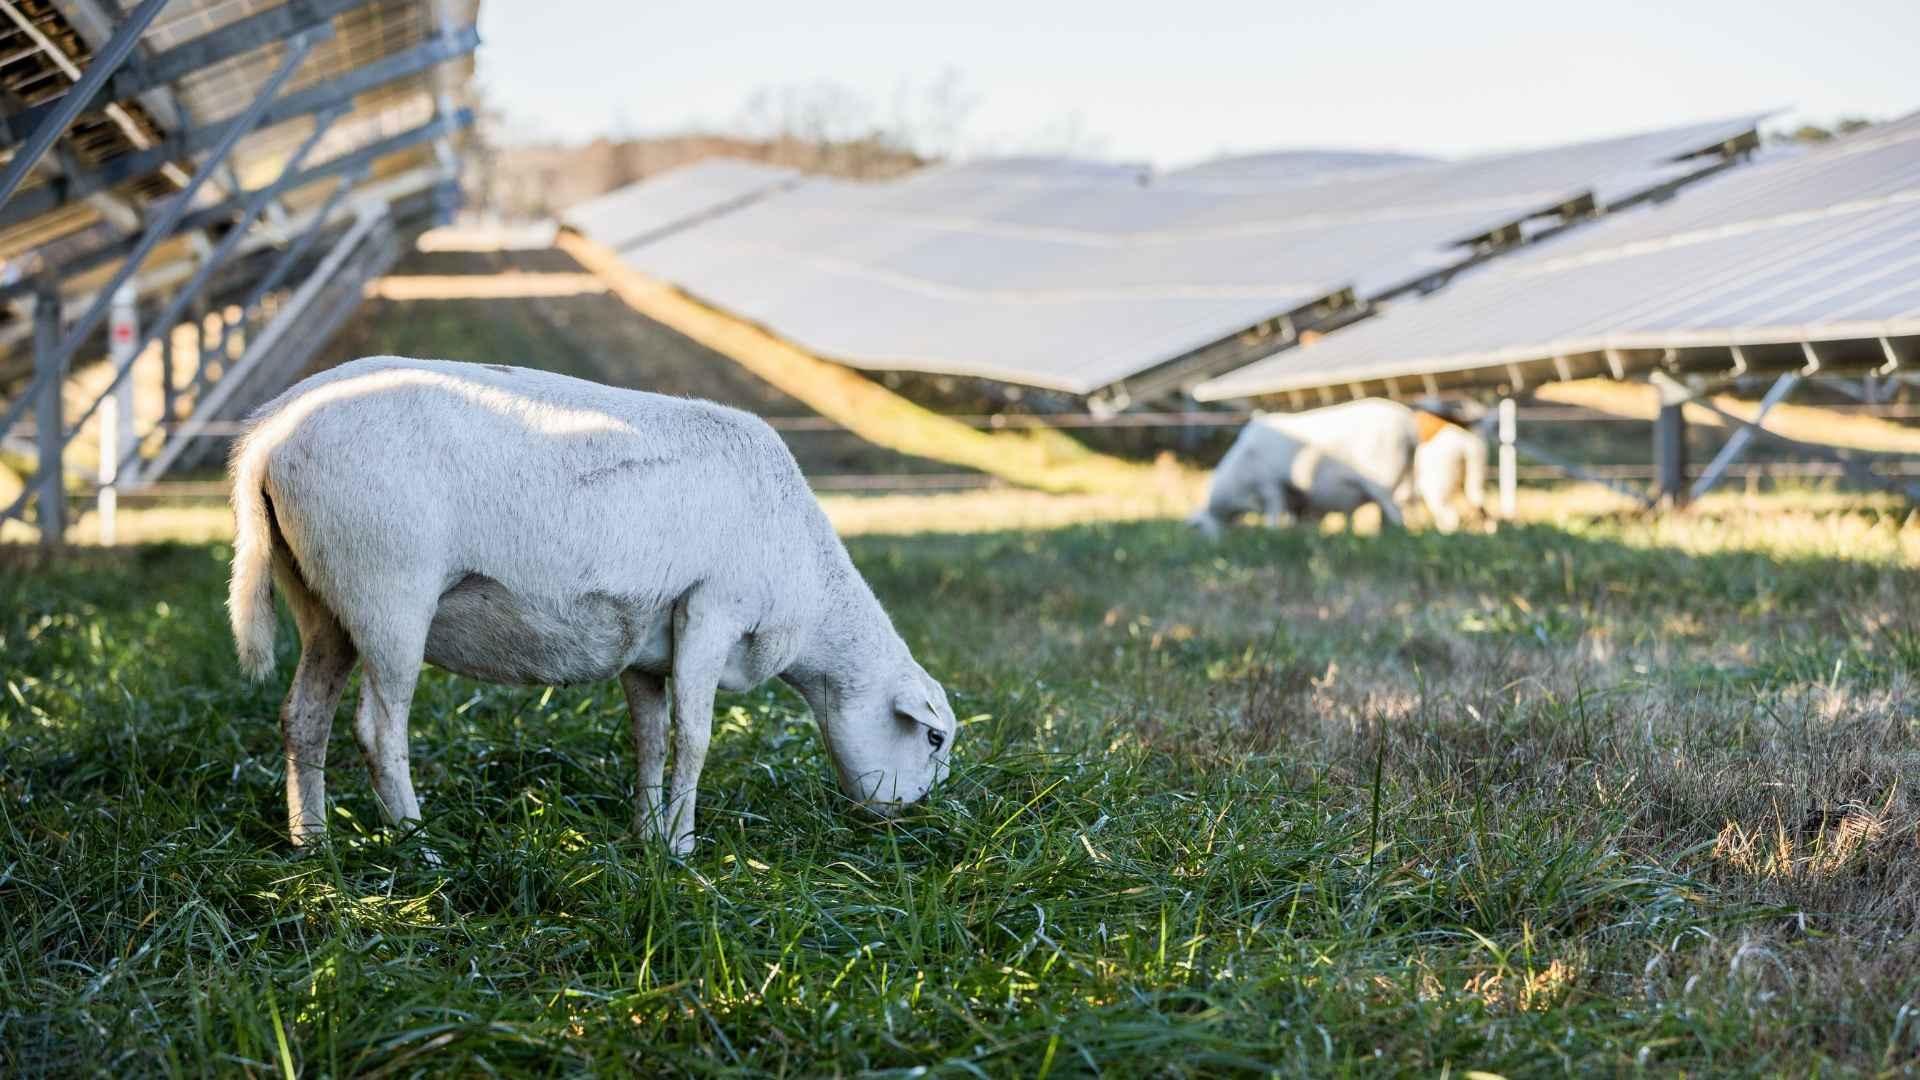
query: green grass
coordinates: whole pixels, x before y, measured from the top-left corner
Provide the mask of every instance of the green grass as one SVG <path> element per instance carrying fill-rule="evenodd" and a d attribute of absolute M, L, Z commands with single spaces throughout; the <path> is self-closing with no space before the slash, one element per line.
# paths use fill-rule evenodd
<path fill-rule="evenodd" d="M 626 835 L 630 763 L 617 687 L 522 691 L 426 673 L 414 708 L 414 763 L 428 819 L 421 836 L 382 832 L 343 717 L 334 734 L 334 840 L 299 858 L 286 845 L 276 709 L 293 653 L 284 627 L 280 677 L 262 686 L 238 678 L 223 623 L 224 549 L 165 545 L 31 569 L 17 557 L 0 570 L 0 1073 L 623 1072 L 1010 1075 L 1292 1073 L 1884 1072 L 1920 1063 L 1916 765 L 1920 765 L 1920 580 L 1890 521 L 1835 517 L 1510 528 L 1496 536 L 1240 534 L 1209 547 L 1173 524 L 1082 527 L 1052 533 L 859 539 L 852 550 L 927 667 L 946 680 L 964 725 L 955 776 L 930 805 L 887 827 L 844 812 L 800 702 L 776 689 L 723 698 L 703 790 L 703 844 L 682 862 Z"/>

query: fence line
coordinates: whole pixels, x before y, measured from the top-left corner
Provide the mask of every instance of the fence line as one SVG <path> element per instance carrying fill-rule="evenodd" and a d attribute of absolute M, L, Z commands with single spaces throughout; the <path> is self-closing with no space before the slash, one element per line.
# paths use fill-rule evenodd
<path fill-rule="evenodd" d="M 1079 413 L 1043 415 L 973 414 L 950 415 L 948 419 L 969 426 L 988 429 L 1045 427 L 1071 429 L 1219 428 L 1242 425 L 1254 415 L 1246 410 L 1140 412 L 1107 416 Z M 926 493 L 977 490 L 1003 483 L 989 474 L 966 472 L 812 474 L 807 478 L 815 491 L 842 493 Z M 1725 474 L 1733 478 L 1814 478 L 1845 477 L 1847 468 L 1840 462 L 1803 461 L 1737 462 Z M 122 497 L 146 499 L 227 497 L 227 483 L 216 480 L 161 480 L 118 488 Z M 1603 413 L 1578 406 L 1538 405 L 1517 408 L 1518 419 L 1536 421 L 1645 425 L 1646 420 Z M 1582 464 L 1582 473 L 1596 482 L 1653 480 L 1657 473 L 1653 464 Z M 818 416 L 765 417 L 774 430 L 789 434 L 832 433 L 855 435 L 829 418 Z M 1837 412 L 1891 419 L 1920 418 L 1920 405 L 1858 404 L 1823 406 Z M 1532 482 L 1578 479 L 1559 466 L 1535 462 L 1518 466 L 1516 479 Z M 1891 458 L 1875 463 L 1879 475 L 1902 478 L 1920 476 L 1920 458 Z M 245 431 L 243 423 L 225 421 L 202 424 L 196 434 L 206 437 L 234 437 Z M 1687 472 L 1696 477 L 1706 470 L 1694 465 Z M 162 430 L 177 431 L 183 424 L 165 424 Z"/>
<path fill-rule="evenodd" d="M 1134 412 L 1105 416 L 1088 413 L 1030 414 L 944 414 L 948 420 L 981 430 L 1064 429 L 1218 428 L 1244 425 L 1256 414 L 1245 410 L 1173 412 Z M 1585 423 L 1646 424 L 1647 419 L 1599 412 L 1578 406 L 1519 406 L 1516 419 L 1521 422 L 1562 421 Z M 1823 410 L 1847 415 L 1896 420 L 1920 419 L 1920 405 L 1845 403 L 1817 406 Z M 823 416 L 775 416 L 762 418 L 777 432 L 834 432 L 847 430 L 843 425 Z M 205 437 L 234 437 L 244 433 L 245 425 L 234 420 L 202 424 L 198 432 Z M 177 423 L 155 426 L 170 433 L 180 430 L 185 424 Z"/>

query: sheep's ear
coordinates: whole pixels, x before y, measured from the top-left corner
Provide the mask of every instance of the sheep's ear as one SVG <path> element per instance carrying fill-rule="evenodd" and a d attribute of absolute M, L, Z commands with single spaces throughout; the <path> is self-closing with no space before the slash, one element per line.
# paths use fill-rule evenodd
<path fill-rule="evenodd" d="M 917 723 L 931 725 L 937 720 L 936 712 L 923 692 L 914 687 L 908 687 L 896 692 L 892 703 L 894 712 L 903 719 Z"/>
<path fill-rule="evenodd" d="M 942 718 L 939 711 L 924 688 L 916 685 L 910 685 L 897 692 L 892 703 L 895 715 L 903 721 L 918 724 L 947 735 L 952 735 L 951 724 Z"/>

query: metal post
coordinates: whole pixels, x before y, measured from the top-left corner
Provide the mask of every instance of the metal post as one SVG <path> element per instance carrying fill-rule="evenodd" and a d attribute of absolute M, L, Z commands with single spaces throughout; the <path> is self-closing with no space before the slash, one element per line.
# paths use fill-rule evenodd
<path fill-rule="evenodd" d="M 34 341 L 37 381 L 40 385 L 37 416 L 39 455 L 38 467 L 40 540 L 43 548 L 54 549 L 63 544 L 65 529 L 65 497 L 62 446 L 63 418 L 64 362 L 58 350 L 61 326 L 60 299 L 49 281 L 37 295 L 34 311 Z"/>
<path fill-rule="evenodd" d="M 1500 512 L 1503 519 L 1511 520 L 1517 516 L 1517 407 L 1513 398 L 1502 398 L 1499 403 L 1499 434 L 1498 477 Z"/>
<path fill-rule="evenodd" d="M 206 324 L 209 312 L 204 297 L 198 297 L 190 308 L 192 324 L 194 328 L 194 370 L 188 386 L 196 409 L 204 390 L 206 373 L 205 368 L 208 349 L 208 335 Z"/>
<path fill-rule="evenodd" d="M 174 361 L 174 340 L 178 327 L 178 323 L 164 327 L 159 337 L 162 392 L 162 406 L 161 423 L 164 429 L 170 429 L 177 420 L 177 408 Z"/>
<path fill-rule="evenodd" d="M 133 381 L 124 377 L 100 402 L 97 508 L 100 544 L 111 546 L 117 542 L 117 492 L 120 464 L 130 456 L 134 444 Z M 137 293 L 131 285 L 124 285 L 114 294 L 109 333 L 110 360 L 116 371 L 131 363 L 137 336 Z"/>
<path fill-rule="evenodd" d="M 0 180 L 0 206 L 15 192 L 32 168 L 86 108 L 132 52 L 144 32 L 167 0 L 144 0 L 117 29 L 80 78 L 57 103 L 52 113 L 40 121 L 25 145 L 9 162 Z"/>
<path fill-rule="evenodd" d="M 1686 479 L 1687 461 L 1686 424 L 1683 402 L 1666 400 L 1667 396 L 1664 392 L 1653 430 L 1657 480 L 1656 492 L 1661 502 L 1674 507 L 1684 505 L 1689 497 Z"/>

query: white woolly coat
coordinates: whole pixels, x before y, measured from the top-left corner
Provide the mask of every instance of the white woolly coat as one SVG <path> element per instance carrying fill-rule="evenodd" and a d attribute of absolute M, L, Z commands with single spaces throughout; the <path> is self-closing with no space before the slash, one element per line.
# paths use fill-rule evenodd
<path fill-rule="evenodd" d="M 1392 494 L 1407 475 L 1419 437 L 1411 409 L 1385 399 L 1369 399 L 1296 414 L 1263 414 L 1248 423 L 1212 475 L 1206 504 L 1192 521 L 1213 533 L 1247 512 L 1262 514 L 1272 523 L 1284 516 L 1314 517 L 1333 512 L 1348 513 L 1369 501 L 1380 506 L 1385 519 L 1394 524 L 1402 522 Z"/>
<path fill-rule="evenodd" d="M 951 742 L 953 718 L 941 689 L 915 662 L 849 558 L 781 439 L 758 418 L 719 405 L 613 388 L 530 369 L 382 357 L 355 361 L 306 380 L 263 408 L 233 457 L 234 497 L 239 526 L 230 604 L 243 667 L 261 675 L 272 665 L 271 561 L 303 629 L 336 621 L 365 667 L 406 688 L 384 704 L 399 711 L 402 768 L 406 703 L 420 659 L 471 677 L 505 683 L 566 684 L 613 678 L 675 681 L 675 711 L 708 713 L 677 722 L 709 725 L 712 688 L 743 690 L 778 674 L 794 684 L 812 705 L 849 794 L 891 802 L 916 800 L 944 767 L 945 755 L 904 718 Z M 396 819 L 418 815 L 409 785 L 385 799 Z"/>

